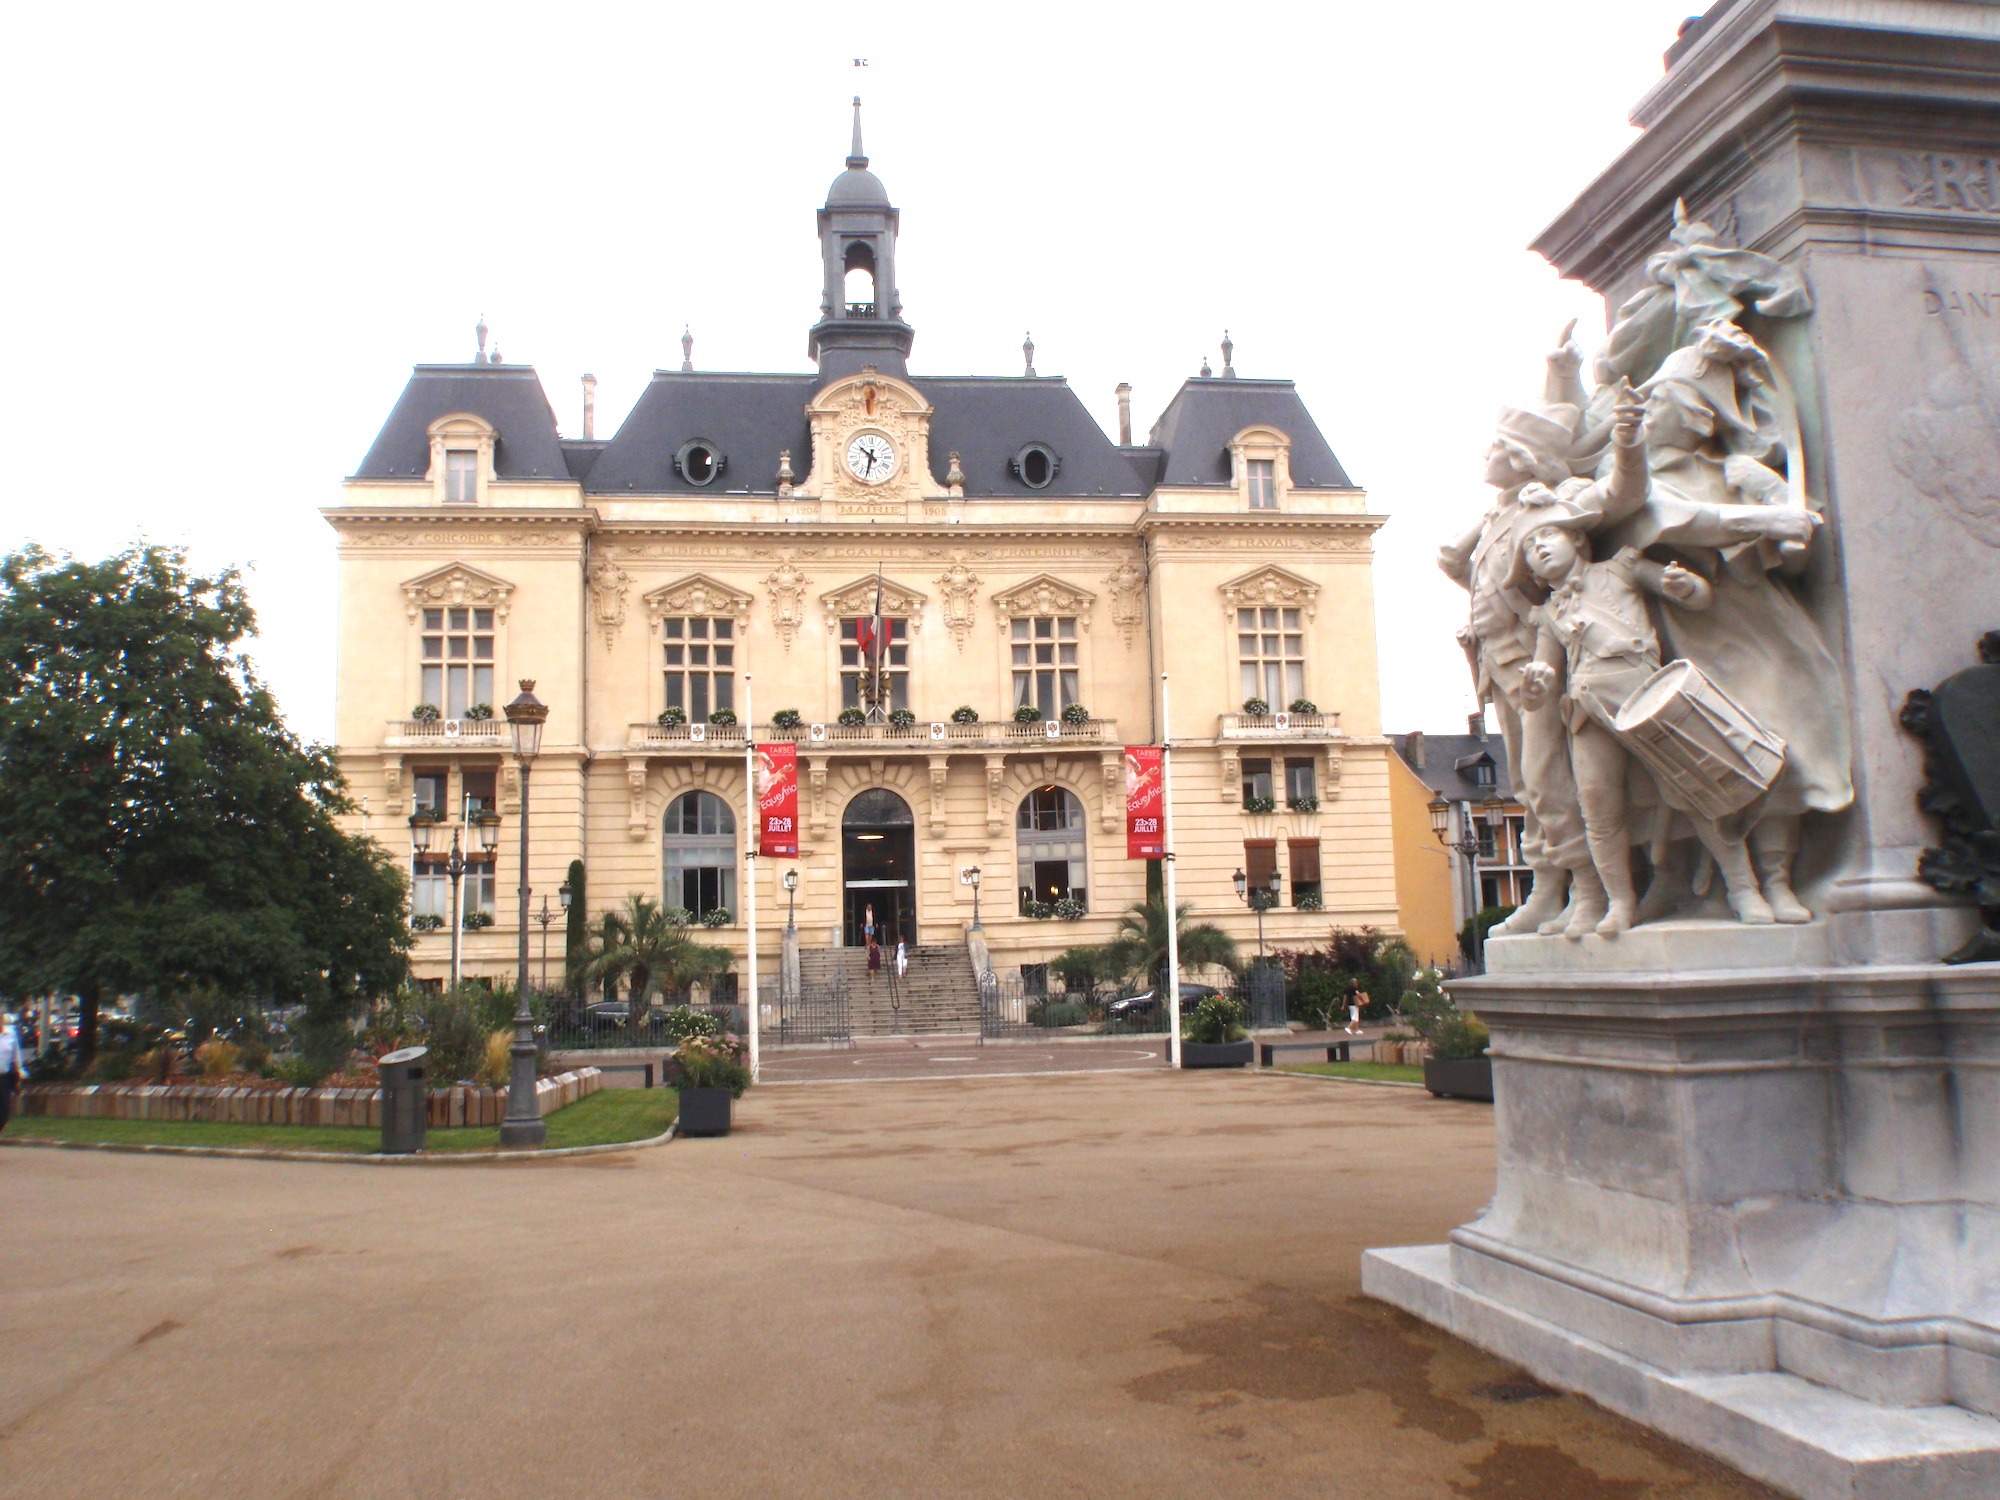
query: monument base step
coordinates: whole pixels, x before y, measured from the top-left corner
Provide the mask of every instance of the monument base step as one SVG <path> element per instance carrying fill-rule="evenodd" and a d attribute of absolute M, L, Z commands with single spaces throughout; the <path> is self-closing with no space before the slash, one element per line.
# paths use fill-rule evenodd
<path fill-rule="evenodd" d="M 1800 1500 L 1944 1500 L 1948 1497 L 2000 1494 L 2000 1420 L 1954 1406 L 1892 1407 L 1868 1401 L 1780 1371 L 1677 1376 L 1481 1294 L 1454 1280 L 1449 1245 L 1367 1250 L 1362 1259 L 1362 1290 L 1520 1366 L 1544 1382 L 1573 1392 L 1711 1455 Z"/>

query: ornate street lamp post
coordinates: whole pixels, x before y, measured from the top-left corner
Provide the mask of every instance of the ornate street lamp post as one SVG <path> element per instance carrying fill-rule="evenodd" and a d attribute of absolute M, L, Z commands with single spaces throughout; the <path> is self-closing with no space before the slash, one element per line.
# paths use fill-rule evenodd
<path fill-rule="evenodd" d="M 461 846 L 460 828 L 453 826 L 450 852 L 444 864 L 451 890 L 449 922 L 451 933 L 449 984 L 455 989 L 461 981 L 461 929 L 463 920 L 460 898 L 461 880 L 469 865 Z M 438 820 L 430 811 L 421 809 L 409 819 L 414 853 L 421 858 L 429 854 Z M 481 852 L 490 855 L 497 846 L 499 823 L 497 814 L 481 814 L 474 824 L 479 839 Z"/>
<path fill-rule="evenodd" d="M 788 896 L 788 915 L 786 933 L 787 937 L 796 937 L 795 916 L 795 895 L 799 882 L 799 874 L 795 865 L 785 870 L 782 877 L 782 884 Z"/>
<path fill-rule="evenodd" d="M 540 989 L 545 995 L 548 991 L 547 974 L 547 947 L 549 926 L 556 918 L 556 914 L 551 912 L 547 895 L 544 894 L 540 911 L 534 918 L 541 927 L 541 962 Z M 562 909 L 566 914 L 569 906 L 569 889 L 566 883 L 560 889 Z"/>
<path fill-rule="evenodd" d="M 1450 835 L 1452 803 L 1440 793 L 1428 805 L 1432 829 L 1441 844 L 1459 854 L 1464 877 L 1466 907 L 1471 933 L 1469 960 L 1475 972 L 1483 971 L 1483 936 L 1478 919 L 1479 907 L 1474 859 L 1479 849 L 1478 839 L 1472 828 L 1469 804 L 1460 804 L 1459 834 L 1455 841 Z"/>
<path fill-rule="evenodd" d="M 528 996 L 529 937 L 530 773 L 550 710 L 533 694 L 533 679 L 522 679 L 520 695 L 504 707 L 521 779 L 518 905 L 518 950 L 517 999 L 508 1110 L 499 1134 L 502 1147 L 538 1147 L 546 1141 L 546 1127 L 540 1113 L 535 1084 L 537 1050 Z"/>
<path fill-rule="evenodd" d="M 971 930 L 984 931 L 980 919 L 979 894 L 982 873 L 979 866 L 975 865 L 966 869 L 963 873 L 963 878 L 973 891 L 974 903 L 974 919 Z"/>
<path fill-rule="evenodd" d="M 1282 884 L 1281 873 L 1274 864 L 1265 887 L 1251 889 L 1245 874 L 1240 868 L 1232 874 L 1232 883 L 1239 900 L 1243 900 L 1257 915 L 1259 959 L 1260 967 L 1265 961 L 1264 912 L 1279 903 Z"/>

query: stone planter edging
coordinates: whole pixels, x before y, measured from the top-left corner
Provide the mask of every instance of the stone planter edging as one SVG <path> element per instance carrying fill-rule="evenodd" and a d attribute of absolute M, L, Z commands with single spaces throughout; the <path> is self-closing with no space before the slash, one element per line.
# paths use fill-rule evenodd
<path fill-rule="evenodd" d="M 678 1119 L 659 1136 L 627 1142 L 553 1149 L 397 1154 L 331 1152 L 244 1147 L 206 1147 L 145 1143 L 69 1141 L 0 1135 L 0 1148 L 68 1150 L 331 1163 L 374 1166 L 447 1166 L 505 1163 L 526 1164 L 660 1147 L 677 1137 Z"/>
<path fill-rule="evenodd" d="M 381 1128 L 381 1091 L 353 1088 L 297 1088 L 263 1089 L 192 1084 L 110 1085 L 28 1084 L 19 1093 L 17 1107 L 23 1117 Z M 427 1104 L 428 1126 L 442 1129 L 500 1125 L 505 1117 L 509 1090 L 459 1085 L 431 1092 Z M 536 1081 L 538 1111 L 545 1117 L 599 1090 L 604 1084 L 598 1068 L 583 1068 Z"/>

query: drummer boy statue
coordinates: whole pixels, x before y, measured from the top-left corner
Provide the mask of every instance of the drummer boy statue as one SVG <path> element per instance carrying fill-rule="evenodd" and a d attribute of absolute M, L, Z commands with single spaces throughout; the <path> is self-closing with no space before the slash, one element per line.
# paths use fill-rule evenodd
<path fill-rule="evenodd" d="M 1536 659 L 1522 669 L 1522 697 L 1532 712 L 1560 698 L 1591 859 L 1609 901 L 1595 932 L 1612 937 L 1632 926 L 1637 904 L 1630 854 L 1626 796 L 1631 754 L 1615 723 L 1619 711 L 1662 665 L 1646 594 L 1687 610 L 1704 610 L 1714 598 L 1710 582 L 1677 564 L 1661 565 L 1628 548 L 1605 561 L 1593 561 L 1588 533 L 1602 518 L 1598 508 L 1552 494 L 1520 541 L 1522 561 L 1550 593 L 1539 609 Z M 1731 906 L 1744 923 L 1771 923 L 1772 912 L 1759 890 L 1744 841 L 1728 837 L 1714 820 L 1681 807 L 1721 870 Z M 1580 939 L 1585 929 L 1573 922 L 1564 935 Z"/>

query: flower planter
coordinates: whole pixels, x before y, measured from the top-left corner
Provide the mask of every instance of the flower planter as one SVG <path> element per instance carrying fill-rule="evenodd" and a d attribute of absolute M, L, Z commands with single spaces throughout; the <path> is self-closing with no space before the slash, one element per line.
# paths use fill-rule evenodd
<path fill-rule="evenodd" d="M 731 1122 L 732 1092 L 726 1088 L 694 1088 L 681 1090 L 679 1094 L 679 1135 L 691 1137 L 727 1136 Z"/>
<path fill-rule="evenodd" d="M 1424 1085 L 1433 1095 L 1490 1102 L 1494 1099 L 1491 1056 L 1482 1056 L 1477 1058 L 1441 1060 L 1432 1057 L 1424 1062 Z"/>
<path fill-rule="evenodd" d="M 1245 1067 L 1254 1061 L 1254 1043 L 1246 1039 L 1238 1042 L 1218 1043 L 1199 1043 L 1184 1040 L 1181 1045 L 1182 1067 L 1186 1069 Z"/>

